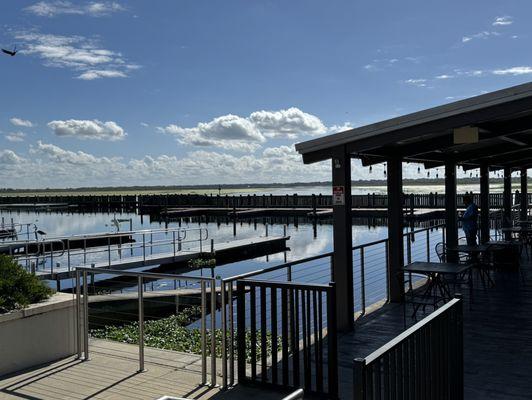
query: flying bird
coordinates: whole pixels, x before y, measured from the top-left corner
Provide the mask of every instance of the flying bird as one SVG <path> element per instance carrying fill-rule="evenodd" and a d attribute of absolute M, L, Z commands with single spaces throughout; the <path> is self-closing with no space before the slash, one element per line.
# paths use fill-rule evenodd
<path fill-rule="evenodd" d="M 1 49 L 3 53 L 8 54 L 6 55 L 14 56 L 16 55 L 18 51 L 17 52 L 16 45 L 13 50 L 7 50 L 3 48 Z"/>

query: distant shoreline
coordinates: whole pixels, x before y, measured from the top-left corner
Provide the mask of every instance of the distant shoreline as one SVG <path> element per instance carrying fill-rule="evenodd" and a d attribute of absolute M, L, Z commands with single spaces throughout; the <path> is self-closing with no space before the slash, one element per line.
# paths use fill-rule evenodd
<path fill-rule="evenodd" d="M 332 185 L 331 181 L 325 181 L 321 182 L 266 183 L 244 184 L 218 184 L 196 185 L 165 185 L 143 186 L 118 186 L 96 187 L 58 188 L 50 188 L 38 189 L 26 188 L 22 189 L 6 188 L 0 188 L 0 196 L 22 194 L 34 194 L 32 195 L 57 193 L 58 194 L 73 193 L 117 194 L 128 193 L 132 194 L 139 193 L 164 193 L 168 192 L 179 193 L 196 193 L 204 191 L 215 193 L 219 190 L 225 194 L 231 194 L 231 192 L 243 192 L 269 189 L 323 187 Z M 431 179 L 424 178 L 420 179 L 407 179 L 403 180 L 403 186 L 439 186 L 444 185 L 444 179 Z M 362 180 L 352 181 L 352 186 L 367 187 L 381 187 L 386 186 L 386 180 Z M 463 178 L 457 180 L 457 184 L 462 185 L 479 185 L 479 178 Z M 494 178 L 489 181 L 493 184 L 503 184 L 503 178 Z M 512 178 L 512 183 L 516 184 L 520 182 L 520 177 Z M 532 177 L 528 178 L 529 186 L 532 182 Z"/>

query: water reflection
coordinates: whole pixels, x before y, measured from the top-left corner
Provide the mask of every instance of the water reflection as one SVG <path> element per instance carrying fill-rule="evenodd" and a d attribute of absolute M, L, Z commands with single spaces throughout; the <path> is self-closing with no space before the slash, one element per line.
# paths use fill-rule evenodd
<path fill-rule="evenodd" d="M 202 275 L 207 276 L 227 277 L 281 263 L 308 257 L 332 251 L 332 226 L 329 221 L 320 221 L 299 217 L 261 217 L 235 221 L 228 217 L 208 217 L 185 218 L 167 222 L 152 220 L 147 216 L 142 217 L 133 213 L 116 214 L 112 213 L 39 212 L 25 211 L 1 211 L 0 216 L 22 223 L 35 222 L 49 237 L 112 231 L 111 220 L 115 218 L 127 219 L 131 218 L 133 230 L 170 227 L 196 228 L 201 227 L 208 229 L 210 237 L 217 243 L 240 239 L 252 238 L 265 235 L 268 225 L 268 234 L 281 236 L 285 231 L 291 237 L 287 244 L 289 250 L 282 253 L 268 255 L 231 263 L 211 269 L 205 268 L 198 270 L 181 270 L 176 272 L 194 276 Z M 358 218 L 353 220 L 353 240 L 355 244 L 363 244 L 387 237 L 386 220 L 381 218 L 364 219 Z M 125 224 L 121 230 L 129 230 L 129 224 Z"/>

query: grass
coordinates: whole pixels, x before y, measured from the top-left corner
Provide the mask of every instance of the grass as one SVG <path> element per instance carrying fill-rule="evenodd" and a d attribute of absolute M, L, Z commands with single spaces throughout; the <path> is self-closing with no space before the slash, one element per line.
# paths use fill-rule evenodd
<path fill-rule="evenodd" d="M 144 338 L 146 346 L 162 349 L 197 354 L 202 354 L 201 341 L 201 330 L 198 328 L 189 328 L 188 325 L 199 317 L 200 312 L 198 307 L 191 307 L 180 314 L 156 320 L 145 321 L 144 328 Z M 103 328 L 91 329 L 89 333 L 92 338 L 104 339 L 131 344 L 139 344 L 139 329 L 138 322 L 132 322 L 121 325 L 109 325 Z M 216 356 L 221 358 L 222 340 L 224 333 L 220 328 L 214 331 L 216 343 Z M 251 351 L 251 335 L 250 331 L 246 331 L 246 353 L 248 363 L 251 359 L 250 357 Z M 266 351 L 269 356 L 272 352 L 272 344 L 270 331 L 268 332 Z M 206 353 L 210 355 L 211 330 L 207 330 L 207 340 Z M 256 346 L 256 358 L 260 359 L 262 352 L 262 347 Z M 259 344 L 261 332 L 257 330 L 257 339 Z M 276 351 L 280 350 L 281 338 L 278 339 L 279 347 Z"/>

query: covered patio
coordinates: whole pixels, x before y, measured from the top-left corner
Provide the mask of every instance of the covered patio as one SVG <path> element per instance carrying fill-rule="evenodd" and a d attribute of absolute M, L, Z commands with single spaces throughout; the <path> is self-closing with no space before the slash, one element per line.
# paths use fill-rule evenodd
<path fill-rule="evenodd" d="M 402 185 L 403 175 L 403 163 L 422 163 L 426 168 L 445 167 L 445 242 L 448 247 L 458 246 L 457 183 L 457 166 L 466 170 L 480 168 L 480 243 L 487 243 L 490 239 L 490 212 L 489 207 L 490 171 L 502 170 L 504 175 L 504 191 L 503 224 L 509 228 L 512 224 L 512 195 L 511 176 L 513 171 L 519 171 L 521 177 L 519 218 L 526 221 L 528 210 L 527 170 L 532 166 L 532 83 L 528 83 L 471 98 L 297 144 L 296 149 L 307 164 L 331 159 L 332 168 L 334 236 L 333 279 L 336 283 L 337 297 L 343 299 L 336 307 L 338 327 L 341 331 L 351 331 L 354 327 L 353 252 L 353 245 L 351 229 L 351 182 L 353 177 L 351 159 L 360 159 L 364 167 L 385 162 L 387 166 L 388 214 L 388 259 L 387 268 L 390 302 L 403 302 L 405 290 L 402 281 L 396 277 L 402 272 L 405 262 L 403 239 L 403 208 L 405 204 Z M 450 262 L 458 255 L 449 254 Z"/>

